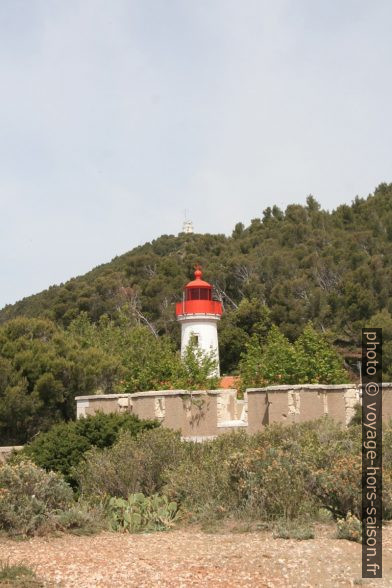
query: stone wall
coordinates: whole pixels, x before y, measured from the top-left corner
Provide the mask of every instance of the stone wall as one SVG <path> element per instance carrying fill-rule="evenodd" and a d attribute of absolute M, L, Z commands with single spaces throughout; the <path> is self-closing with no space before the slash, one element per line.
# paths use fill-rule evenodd
<path fill-rule="evenodd" d="M 76 397 L 77 407 L 77 418 L 94 414 L 99 411 L 106 412 L 130 412 L 144 419 L 157 419 L 166 427 L 181 431 L 184 438 L 197 438 L 216 437 L 224 429 L 233 428 L 233 421 L 240 421 L 242 416 L 246 414 L 244 401 L 238 401 L 236 389 L 225 389 L 223 390 L 200 390 L 196 391 L 176 390 L 147 391 L 132 394 L 84 396 Z M 236 427 L 247 427 L 247 422 L 237 422 Z"/>
<path fill-rule="evenodd" d="M 272 386 L 256 389 L 248 389 L 248 432 L 260 431 L 265 425 L 275 422 L 288 424 L 302 422 L 319 418 L 326 415 L 348 426 L 355 412 L 355 406 L 361 402 L 361 391 L 359 385 L 352 384 L 332 385 L 307 384 L 305 385 L 291 385 Z M 392 383 L 385 383 L 382 388 L 383 400 L 383 419 L 392 419 Z"/>
<path fill-rule="evenodd" d="M 76 398 L 78 418 L 96 413 L 131 412 L 144 419 L 157 419 L 166 427 L 181 431 L 183 438 L 196 441 L 212 439 L 221 434 L 241 430 L 253 433 L 261 430 L 267 425 L 273 423 L 291 424 L 316 419 L 326 415 L 346 425 L 350 422 L 355 410 L 355 405 L 361 402 L 360 387 L 353 384 L 331 385 L 307 384 L 308 385 L 276 386 L 247 390 L 243 399 L 237 399 L 237 393 L 235 389 L 201 390 L 196 391 L 176 390 L 150 391 L 131 394 L 120 394 L 81 396 Z M 392 383 L 385 383 L 382 388 L 383 404 L 383 416 L 384 420 L 392 418 Z M 5 461 L 13 452 L 23 448 L 19 447 L 0 447 L 0 463 Z"/>
<path fill-rule="evenodd" d="M 271 386 L 264 388 L 248 390 L 248 410 L 249 432 L 254 432 L 262 429 L 265 425 L 276 422 L 289 424 L 302 422 L 317 419 L 323 416 L 329 416 L 345 424 L 349 423 L 355 411 L 355 405 L 360 402 L 360 388 L 353 384 L 331 385 L 308 384 L 306 385 L 291 385 Z"/>
<path fill-rule="evenodd" d="M 290 424 L 303 422 L 328 416 L 347 425 L 354 414 L 355 407 L 361 400 L 360 387 L 353 384 L 331 385 L 308 384 L 304 385 L 282 385 L 248 389 L 242 399 L 237 399 L 237 390 L 231 389 L 189 391 L 179 390 L 148 391 L 131 394 L 85 396 L 77 397 L 77 418 L 100 412 L 131 412 L 144 419 L 157 419 L 166 427 L 181 431 L 183 438 L 197 440 L 213 438 L 220 434 L 235 430 L 245 430 L 252 433 L 262 430 L 266 425 L 274 423 Z M 392 384 L 386 382 L 383 386 L 383 419 L 392 418 Z"/>
<path fill-rule="evenodd" d="M 268 424 L 268 404 L 267 393 L 262 389 L 254 389 L 252 388 L 247 390 L 247 405 L 248 427 L 248 433 L 254 433 L 262 429 L 266 425 Z"/>
<path fill-rule="evenodd" d="M 392 383 L 385 383 L 384 385 L 383 383 L 382 398 L 382 406 L 383 418 L 386 419 L 392 418 Z"/>

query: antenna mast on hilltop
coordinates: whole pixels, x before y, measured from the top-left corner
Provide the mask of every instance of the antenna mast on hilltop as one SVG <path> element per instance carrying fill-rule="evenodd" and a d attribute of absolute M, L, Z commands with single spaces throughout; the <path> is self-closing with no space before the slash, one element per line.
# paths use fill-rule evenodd
<path fill-rule="evenodd" d="M 187 211 L 185 208 L 184 213 L 184 217 L 183 228 L 182 232 L 186 233 L 188 234 L 193 233 L 193 224 L 191 220 L 187 219 Z"/>

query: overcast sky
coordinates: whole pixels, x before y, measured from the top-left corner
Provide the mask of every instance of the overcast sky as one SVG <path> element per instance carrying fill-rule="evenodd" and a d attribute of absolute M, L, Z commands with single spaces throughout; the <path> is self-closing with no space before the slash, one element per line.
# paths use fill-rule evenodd
<path fill-rule="evenodd" d="M 392 97 L 392 3 L 388 0 L 328 0 L 108 0 L 0 0 L 0 306 L 66 280 L 162 234 L 177 234 L 181 228 L 186 208 L 197 232 L 230 232 L 238 220 L 247 224 L 271 204 L 303 203 L 310 192 L 329 210 L 358 196 L 367 196 L 379 183 L 392 181 L 391 113 Z"/>

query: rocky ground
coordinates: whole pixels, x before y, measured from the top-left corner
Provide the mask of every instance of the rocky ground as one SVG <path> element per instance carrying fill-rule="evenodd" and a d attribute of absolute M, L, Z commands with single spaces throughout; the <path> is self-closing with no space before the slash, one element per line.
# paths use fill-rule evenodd
<path fill-rule="evenodd" d="M 270 532 L 256 532 L 211 534 L 189 529 L 160 533 L 135 535 L 110 533 L 106 532 L 91 537 L 66 535 L 55 538 L 38 538 L 17 542 L 0 538 L 0 560 L 15 563 L 22 562 L 34 568 L 38 576 L 45 581 L 45 586 L 82 587 L 169 587 L 173 588 L 208 587 L 345 587 L 360 585 L 385 587 L 392 586 L 392 525 L 385 528 L 383 542 L 384 578 L 377 581 L 361 580 L 361 545 L 352 542 L 334 539 L 334 527 L 330 525 L 321 525 L 316 528 L 316 539 L 304 541 L 275 539 Z"/>

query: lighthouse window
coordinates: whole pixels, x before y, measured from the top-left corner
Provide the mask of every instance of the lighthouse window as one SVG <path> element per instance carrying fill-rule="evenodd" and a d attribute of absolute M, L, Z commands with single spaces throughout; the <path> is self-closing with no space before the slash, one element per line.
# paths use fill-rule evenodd
<path fill-rule="evenodd" d="M 190 338 L 190 342 L 192 346 L 197 346 L 199 343 L 199 336 L 196 334 L 192 333 L 191 337 Z"/>
<path fill-rule="evenodd" d="M 192 288 L 187 291 L 187 300 L 211 300 L 211 290 L 208 288 Z"/>

